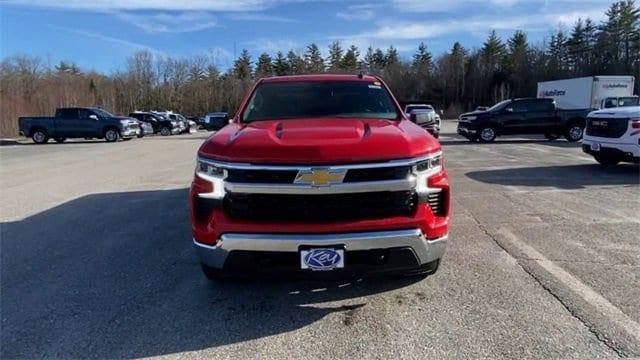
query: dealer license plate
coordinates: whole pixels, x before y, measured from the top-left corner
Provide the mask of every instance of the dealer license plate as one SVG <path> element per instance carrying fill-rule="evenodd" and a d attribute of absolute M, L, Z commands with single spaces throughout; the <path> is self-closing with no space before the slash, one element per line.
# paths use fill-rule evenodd
<path fill-rule="evenodd" d="M 312 248 L 299 251 L 300 253 L 301 269 L 307 269 L 319 271 L 331 271 L 331 270 L 344 268 L 344 249 L 326 248 Z"/>

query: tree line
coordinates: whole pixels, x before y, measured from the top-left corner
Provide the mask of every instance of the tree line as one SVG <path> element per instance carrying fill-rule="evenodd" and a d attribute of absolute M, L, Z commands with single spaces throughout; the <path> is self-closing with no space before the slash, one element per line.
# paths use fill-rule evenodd
<path fill-rule="evenodd" d="M 119 115 L 135 110 L 167 109 L 198 116 L 210 111 L 234 111 L 248 87 L 258 78 L 271 76 L 316 73 L 367 73 L 381 76 L 401 102 L 429 102 L 444 110 L 448 117 L 481 105 L 490 105 L 505 98 L 535 96 L 537 82 L 579 76 L 602 75 L 636 75 L 636 94 L 640 85 L 640 9 L 633 0 L 624 0 L 613 3 L 608 9 L 602 22 L 597 23 L 590 19 L 578 19 L 568 32 L 562 29 L 551 32 L 548 40 L 540 44 L 530 44 L 525 31 L 516 31 L 505 41 L 492 30 L 480 48 L 468 49 L 457 42 L 446 52 L 434 58 L 424 42 L 419 43 L 411 59 L 403 59 L 394 46 L 384 49 L 370 47 L 362 50 L 353 45 L 345 48 L 338 40 L 328 45 L 328 56 L 324 58 L 318 44 L 309 44 L 302 53 L 291 50 L 274 54 L 262 53 L 254 62 L 248 50 L 243 50 L 229 69 L 223 72 L 216 66 L 214 57 L 201 55 L 188 58 L 175 58 L 160 56 L 148 51 L 139 51 L 129 57 L 123 70 L 108 74 L 83 70 L 71 61 L 62 61 L 54 66 L 47 66 L 41 58 L 29 56 L 12 56 L 0 62 L 0 136 L 15 136 L 17 132 L 17 117 L 32 115 L 49 115 L 59 106 L 100 106 Z"/>

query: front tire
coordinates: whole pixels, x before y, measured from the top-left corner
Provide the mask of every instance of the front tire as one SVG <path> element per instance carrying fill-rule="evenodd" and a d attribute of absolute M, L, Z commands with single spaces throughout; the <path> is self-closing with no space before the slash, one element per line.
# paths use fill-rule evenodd
<path fill-rule="evenodd" d="M 494 128 L 490 126 L 486 126 L 486 127 L 481 128 L 479 134 L 479 140 L 484 143 L 489 143 L 494 141 L 497 135 L 496 132 L 495 128 Z"/>
<path fill-rule="evenodd" d="M 119 140 L 120 136 L 120 135 L 119 131 L 113 128 L 110 128 L 105 131 L 104 137 L 107 142 L 116 142 Z"/>
<path fill-rule="evenodd" d="M 167 136 L 171 135 L 171 129 L 168 127 L 162 127 L 160 131 L 160 134 L 163 136 Z"/>
<path fill-rule="evenodd" d="M 44 144 L 48 142 L 49 138 L 49 136 L 46 130 L 41 129 L 38 129 L 34 130 L 31 137 L 35 144 Z"/>
<path fill-rule="evenodd" d="M 582 139 L 584 130 L 584 127 L 577 123 L 574 123 L 570 124 L 565 133 L 565 138 L 570 142 L 576 142 Z"/>

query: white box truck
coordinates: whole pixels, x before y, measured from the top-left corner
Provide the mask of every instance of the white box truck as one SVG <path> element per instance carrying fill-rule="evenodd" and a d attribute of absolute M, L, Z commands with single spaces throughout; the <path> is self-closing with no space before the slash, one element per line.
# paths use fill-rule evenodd
<path fill-rule="evenodd" d="M 596 109 L 625 106 L 638 106 L 638 96 L 633 95 L 635 80 L 634 76 L 592 76 L 585 77 L 543 82 L 538 82 L 537 98 L 552 98 L 556 101 L 556 106 L 561 109 Z"/>

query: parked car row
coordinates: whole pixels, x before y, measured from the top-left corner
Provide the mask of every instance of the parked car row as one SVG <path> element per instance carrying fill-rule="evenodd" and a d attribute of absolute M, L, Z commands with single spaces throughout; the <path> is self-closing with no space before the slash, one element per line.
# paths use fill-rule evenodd
<path fill-rule="evenodd" d="M 183 130 L 183 126 L 176 120 L 172 120 L 158 113 L 150 112 L 144 112 L 139 111 L 128 114 L 130 117 L 135 119 L 142 123 L 145 123 L 149 125 L 153 128 L 153 133 L 158 134 L 165 136 L 180 134 Z"/>
<path fill-rule="evenodd" d="M 146 135 L 155 134 L 166 136 L 194 132 L 199 128 L 204 128 L 208 130 L 218 130 L 228 123 L 228 115 L 224 113 L 210 113 L 204 118 L 193 117 L 189 119 L 180 114 L 169 111 L 135 111 L 126 116 L 120 116 L 114 115 L 99 107 L 66 107 L 57 109 L 54 117 L 19 117 L 19 132 L 21 136 L 30 137 L 36 144 L 43 144 L 53 139 L 60 144 L 69 138 L 104 139 L 108 142 L 114 142 L 121 139 L 126 140 L 136 137 L 140 138 Z"/>

